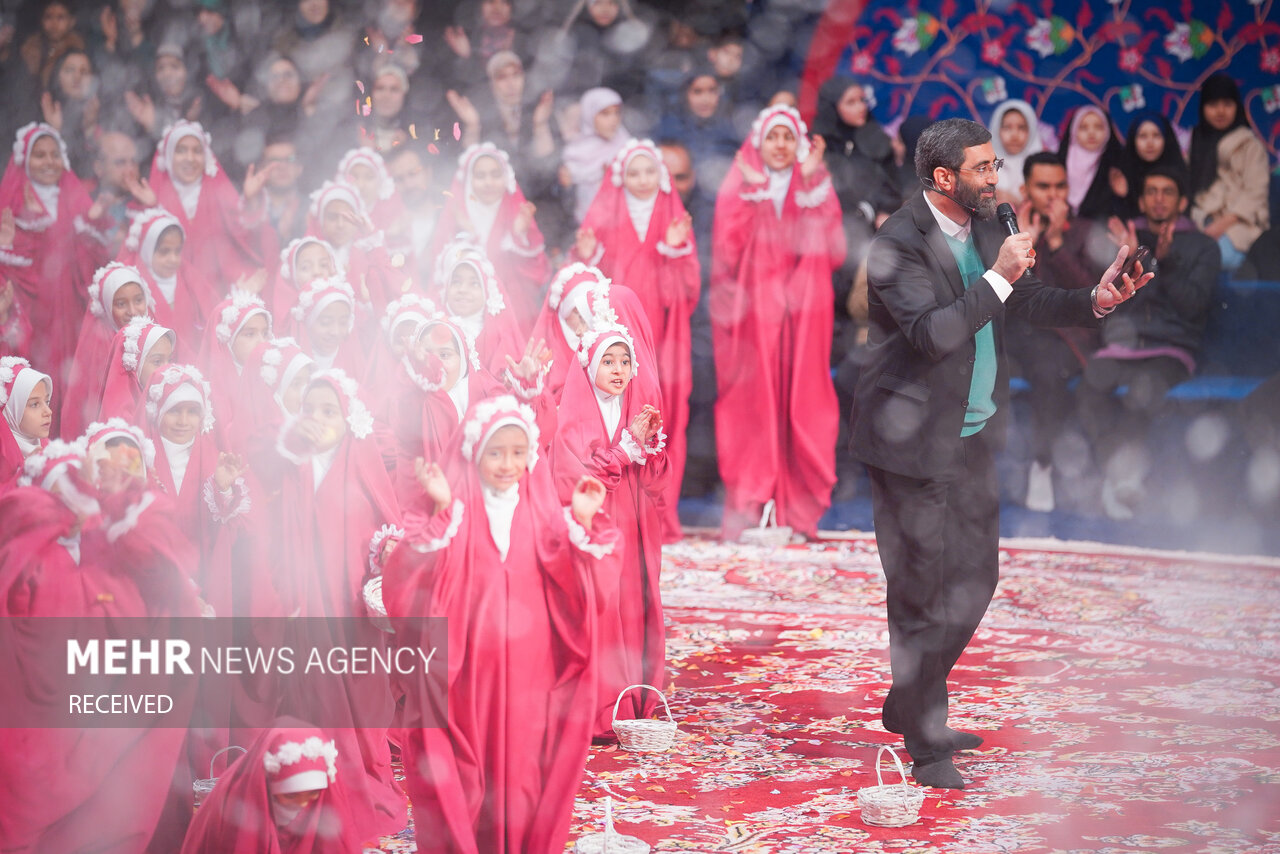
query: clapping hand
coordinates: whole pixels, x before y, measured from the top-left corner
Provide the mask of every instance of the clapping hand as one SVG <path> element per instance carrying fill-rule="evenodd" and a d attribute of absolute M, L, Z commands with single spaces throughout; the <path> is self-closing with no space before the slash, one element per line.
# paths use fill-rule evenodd
<path fill-rule="evenodd" d="M 434 504 L 434 513 L 439 513 L 449 506 L 452 501 L 451 489 L 441 467 L 435 462 L 428 464 L 423 457 L 417 457 L 414 464 L 414 473 L 417 481 L 426 495 Z"/>
<path fill-rule="evenodd" d="M 221 493 L 229 490 L 235 482 L 248 469 L 242 458 L 233 453 L 221 452 L 218 457 L 218 461 L 214 476 L 216 486 Z"/>
<path fill-rule="evenodd" d="M 809 153 L 801 165 L 801 175 L 806 179 L 811 177 L 823 163 L 826 146 L 824 138 L 816 134 L 812 139 Z"/>
<path fill-rule="evenodd" d="M 734 163 L 748 184 L 756 184 L 767 183 L 767 176 L 747 163 L 741 152 L 735 155 Z"/>
<path fill-rule="evenodd" d="M 535 381 L 543 366 L 549 362 L 552 356 L 550 349 L 546 345 L 545 339 L 539 339 L 535 342 L 531 339 L 527 344 L 523 355 L 519 362 L 515 361 L 509 354 L 505 358 L 512 375 L 527 383 Z"/>
<path fill-rule="evenodd" d="M 571 512 L 580 525 L 587 530 L 591 529 L 595 515 L 601 508 L 608 493 L 602 482 L 591 476 L 584 476 L 577 483 L 571 496 Z"/>
<path fill-rule="evenodd" d="M 576 234 L 575 247 L 578 255 L 583 261 L 588 262 L 593 258 L 598 246 L 598 240 L 592 228 L 583 227 L 578 229 Z"/>
<path fill-rule="evenodd" d="M 683 245 L 687 240 L 692 228 L 691 216 L 687 213 L 670 223 L 666 231 L 665 240 L 666 245 L 674 249 Z"/>

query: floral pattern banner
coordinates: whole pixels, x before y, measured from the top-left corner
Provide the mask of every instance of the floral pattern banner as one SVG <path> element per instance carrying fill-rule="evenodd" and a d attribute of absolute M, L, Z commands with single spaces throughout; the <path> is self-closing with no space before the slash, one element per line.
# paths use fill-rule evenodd
<path fill-rule="evenodd" d="M 1169 116 L 1185 145 L 1198 116 L 1198 91 L 1205 78 L 1225 71 L 1239 81 L 1249 115 L 1275 160 L 1280 153 L 1280 15 L 1273 0 L 1093 0 L 1068 3 L 1052 0 L 915 0 L 905 3 L 833 0 L 819 25 L 805 83 L 806 104 L 811 102 L 813 88 L 834 73 L 851 74 L 870 84 L 882 120 L 891 125 L 909 114 L 923 114 L 935 118 L 963 116 L 988 124 L 995 105 L 1008 98 L 1026 99 L 1036 110 L 1046 145 L 1055 148 L 1072 109 L 1087 103 L 1107 110 L 1121 135 L 1127 132 L 1132 113 L 1152 109 Z"/>

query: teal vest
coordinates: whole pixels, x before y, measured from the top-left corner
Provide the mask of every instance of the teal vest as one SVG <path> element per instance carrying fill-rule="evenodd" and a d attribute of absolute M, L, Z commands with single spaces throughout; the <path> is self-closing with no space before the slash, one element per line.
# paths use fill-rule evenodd
<path fill-rule="evenodd" d="M 961 437 L 973 436 L 980 431 L 996 410 L 994 393 L 997 371 L 997 363 L 994 336 L 991 322 L 987 322 L 975 335 L 976 352 L 967 407 Z M 971 231 L 967 240 L 961 241 L 946 235 L 947 242 L 955 258 L 966 290 L 985 274 L 986 266 L 982 263 Z"/>

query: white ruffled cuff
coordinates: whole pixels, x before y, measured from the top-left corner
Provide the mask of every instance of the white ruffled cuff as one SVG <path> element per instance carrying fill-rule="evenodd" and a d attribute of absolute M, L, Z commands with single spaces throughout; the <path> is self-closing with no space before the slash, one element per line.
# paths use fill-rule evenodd
<path fill-rule="evenodd" d="M 597 240 L 597 247 L 590 259 L 585 259 L 584 263 L 590 266 L 599 266 L 600 261 L 603 259 L 605 252 L 605 248 L 603 242 Z"/>
<path fill-rule="evenodd" d="M 392 524 L 384 524 L 371 538 L 369 546 L 368 564 L 371 576 L 381 576 L 383 568 L 380 559 L 384 542 L 389 538 L 393 537 L 398 540 L 403 538 L 405 533 L 404 529 Z"/>
<path fill-rule="evenodd" d="M 286 446 L 285 439 L 295 422 L 296 418 L 289 418 L 282 427 L 277 439 L 276 445 L 276 449 L 280 456 L 287 461 L 296 465 L 300 465 L 307 461 L 308 457 L 296 454 Z"/>
<path fill-rule="evenodd" d="M 569 533 L 570 541 L 574 547 L 596 559 L 600 559 L 612 553 L 613 549 L 613 543 L 598 543 L 592 542 L 589 532 L 574 518 L 571 507 L 565 507 L 563 510 Z"/>
<path fill-rule="evenodd" d="M 509 251 L 525 257 L 533 258 L 544 253 L 545 249 L 545 242 L 540 243 L 536 246 L 520 246 L 514 239 L 512 232 L 508 232 L 503 238 L 499 248 L 503 251 Z"/>
<path fill-rule="evenodd" d="M 505 370 L 503 378 L 505 383 L 510 390 L 523 400 L 533 400 L 543 393 L 546 378 L 551 368 L 551 361 L 543 365 L 538 374 L 535 385 L 531 387 L 525 385 L 523 380 L 515 376 L 509 367 Z"/>
<path fill-rule="evenodd" d="M 96 228 L 81 215 L 79 215 L 74 218 L 73 225 L 76 233 L 88 236 L 105 246 L 109 243 L 106 235 Z"/>
<path fill-rule="evenodd" d="M 21 255 L 9 248 L 0 248 L 0 265 L 5 265 L 15 267 L 28 267 L 33 263 L 32 259 L 26 257 Z"/>
<path fill-rule="evenodd" d="M 667 436 L 661 427 L 654 436 L 651 436 L 647 443 L 643 447 L 643 451 L 647 457 L 655 456 L 664 451 L 667 443 Z"/>
<path fill-rule="evenodd" d="M 211 475 L 203 487 L 202 493 L 205 502 L 214 521 L 220 524 L 224 524 L 248 512 L 251 507 L 250 497 L 243 477 L 238 477 L 227 492 L 219 492 L 216 488 L 215 478 Z"/>
<path fill-rule="evenodd" d="M 626 454 L 632 463 L 643 465 L 646 463 L 645 453 L 629 429 L 624 429 L 619 440 L 618 445 Z"/>
<path fill-rule="evenodd" d="M 830 177 L 826 176 L 816 187 L 807 191 L 801 190 L 796 192 L 796 201 L 798 206 L 802 208 L 816 208 L 824 201 L 832 188 Z"/>
<path fill-rule="evenodd" d="M 385 244 L 385 235 L 380 229 L 363 238 L 356 240 L 353 244 L 355 247 L 364 251 L 369 251 L 381 247 Z"/>
<path fill-rule="evenodd" d="M 129 506 L 122 517 L 107 527 L 106 536 L 109 543 L 113 544 L 121 537 L 133 530 L 137 525 L 143 512 L 155 502 L 155 494 L 148 491 L 134 504 Z"/>
<path fill-rule="evenodd" d="M 466 507 L 460 499 L 454 499 L 450 508 L 451 520 L 446 530 L 440 537 L 424 543 L 413 543 L 411 547 L 422 553 L 430 553 L 442 549 L 450 543 L 458 532 L 462 523 Z"/>
<path fill-rule="evenodd" d="M 657 250 L 659 254 L 669 259 L 676 259 L 688 256 L 692 253 L 693 249 L 692 243 L 686 238 L 685 242 L 679 247 L 671 247 L 663 240 L 659 241 L 657 245 Z"/>

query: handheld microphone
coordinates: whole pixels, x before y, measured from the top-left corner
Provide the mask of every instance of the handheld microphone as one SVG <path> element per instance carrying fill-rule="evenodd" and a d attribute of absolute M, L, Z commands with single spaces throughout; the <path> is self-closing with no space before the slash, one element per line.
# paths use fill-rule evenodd
<path fill-rule="evenodd" d="M 1011 205 L 1007 203 L 1001 203 L 997 208 L 997 217 L 1010 236 L 1018 234 L 1020 230 L 1018 226 L 1016 215 Z"/>
<path fill-rule="evenodd" d="M 927 189 L 937 193 L 949 199 L 959 205 L 973 215 L 978 214 L 978 208 L 970 205 L 962 201 L 939 187 L 930 179 L 921 178 L 920 181 Z"/>

